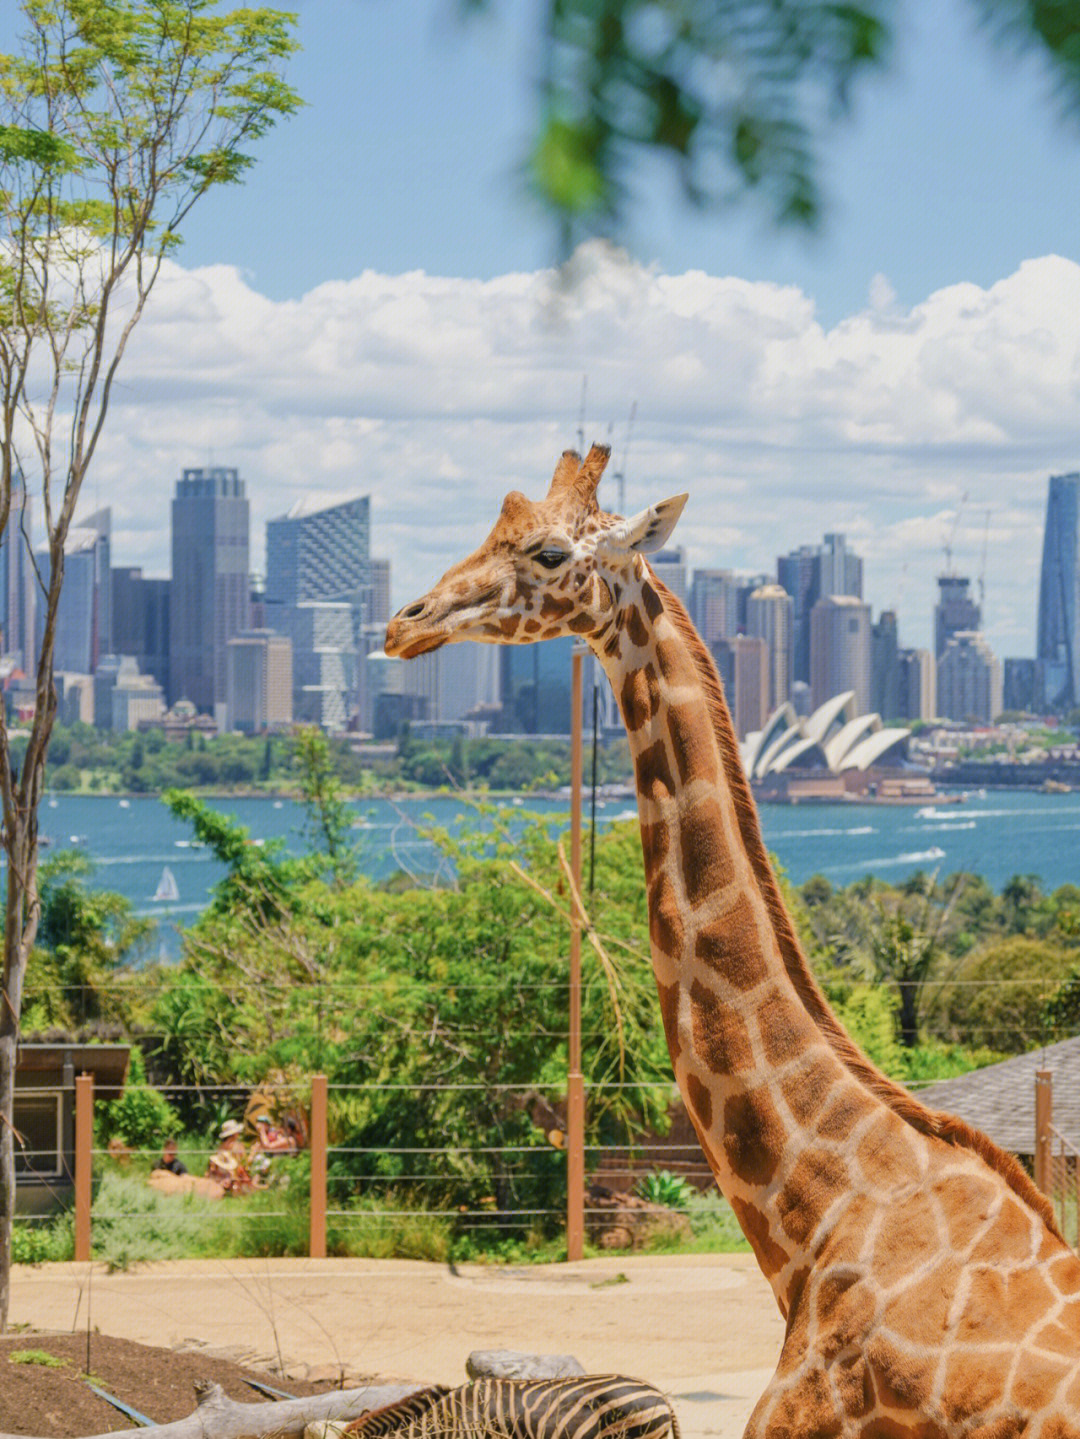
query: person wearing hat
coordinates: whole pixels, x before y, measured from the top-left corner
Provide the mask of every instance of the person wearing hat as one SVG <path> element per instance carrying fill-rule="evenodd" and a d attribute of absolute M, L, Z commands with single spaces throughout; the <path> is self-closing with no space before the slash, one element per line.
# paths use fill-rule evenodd
<path fill-rule="evenodd" d="M 218 1148 L 210 1158 L 207 1176 L 221 1184 L 226 1193 L 233 1194 L 248 1192 L 253 1186 L 253 1180 L 245 1162 L 246 1158 L 242 1141 L 243 1125 L 232 1119 L 223 1122 L 219 1132 L 220 1143 Z"/>

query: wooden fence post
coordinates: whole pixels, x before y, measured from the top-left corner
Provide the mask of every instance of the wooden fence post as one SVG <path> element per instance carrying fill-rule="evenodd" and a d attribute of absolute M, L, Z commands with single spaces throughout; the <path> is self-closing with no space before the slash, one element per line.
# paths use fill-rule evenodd
<path fill-rule="evenodd" d="M 313 1258 L 326 1257 L 327 1161 L 327 1078 L 322 1073 L 312 1076 L 310 1142 L 311 1150 L 310 1225 L 309 1255 Z"/>
<path fill-rule="evenodd" d="M 581 942 L 582 920 L 576 901 L 571 898 L 569 978 L 567 1117 L 567 1260 L 577 1261 L 583 1258 L 584 1230 L 584 1138 L 585 1116 L 581 1045 Z M 581 890 L 581 827 L 583 722 L 582 711 L 583 689 L 583 646 L 575 646 L 572 655 L 571 691 L 571 872 L 578 895 Z"/>
<path fill-rule="evenodd" d="M 1052 1072 L 1041 1070 L 1035 1073 L 1035 1131 L 1034 1180 L 1039 1191 L 1052 1198 Z"/>
<path fill-rule="evenodd" d="M 91 1259 L 92 1147 L 93 1125 L 93 1098 L 94 1082 L 92 1073 L 82 1073 L 75 1078 L 75 1145 L 74 1168 L 74 1200 L 75 1214 L 74 1257 L 76 1261 L 87 1262 Z"/>

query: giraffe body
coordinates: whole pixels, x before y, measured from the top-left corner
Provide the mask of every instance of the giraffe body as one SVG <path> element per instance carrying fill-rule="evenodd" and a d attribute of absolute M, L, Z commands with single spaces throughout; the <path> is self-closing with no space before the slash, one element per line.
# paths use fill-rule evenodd
<path fill-rule="evenodd" d="M 607 452 L 595 446 L 586 460 L 564 454 L 547 498 L 536 505 L 511 493 L 487 543 L 390 623 L 386 652 L 411 656 L 458 638 L 517 644 L 568 633 L 581 635 L 598 655 L 619 701 L 634 759 L 654 971 L 675 1076 L 717 1183 L 729 1201 L 787 1320 L 779 1368 L 746 1429 L 746 1439 L 1080 1439 L 1080 1261 L 1059 1236 L 1048 1207 L 1017 1163 L 959 1121 L 933 1114 L 872 1067 L 836 1022 L 806 964 L 768 862 L 715 667 L 680 604 L 651 572 L 644 554 L 662 545 L 686 498 L 662 503 L 629 521 L 601 513 L 594 497 Z"/>

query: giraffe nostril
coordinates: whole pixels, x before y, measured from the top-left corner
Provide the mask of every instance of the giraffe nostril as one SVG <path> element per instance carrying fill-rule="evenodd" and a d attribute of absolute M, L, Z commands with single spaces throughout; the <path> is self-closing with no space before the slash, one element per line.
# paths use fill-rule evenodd
<path fill-rule="evenodd" d="M 425 607 L 424 602 L 419 602 L 402 611 L 402 617 L 406 619 L 413 619 L 417 618 L 422 614 Z"/>

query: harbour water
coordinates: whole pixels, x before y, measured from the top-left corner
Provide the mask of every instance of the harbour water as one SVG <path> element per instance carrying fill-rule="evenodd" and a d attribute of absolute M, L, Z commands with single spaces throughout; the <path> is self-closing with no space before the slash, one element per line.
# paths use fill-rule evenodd
<path fill-rule="evenodd" d="M 1080 794 L 981 792 L 954 803 L 917 807 L 864 804 L 808 804 L 762 807 L 762 823 L 767 844 L 794 883 L 820 873 L 839 886 L 867 874 L 897 882 L 919 869 L 946 875 L 961 870 L 982 874 L 998 891 L 1014 873 L 1038 875 L 1045 889 L 1080 881 Z M 137 912 L 159 921 L 151 953 L 174 957 L 179 951 L 178 927 L 191 922 L 205 906 L 223 871 L 208 850 L 195 843 L 190 827 L 175 819 L 160 800 L 149 798 L 55 796 L 45 800 L 40 827 L 51 843 L 44 856 L 69 847 L 81 850 L 95 865 L 88 883 L 125 894 Z M 400 868 L 421 877 L 445 863 L 422 832 L 425 823 L 454 828 L 472 808 L 454 797 L 426 796 L 401 800 L 357 800 L 354 834 L 361 869 L 379 879 Z M 223 797 L 211 803 L 246 827 L 256 844 L 281 839 L 290 853 L 304 853 L 304 810 L 286 799 Z M 565 817 L 566 801 L 528 797 L 506 802 L 512 809 Z M 597 803 L 598 824 L 637 817 L 632 798 Z M 176 886 L 161 886 L 166 867 Z"/>

